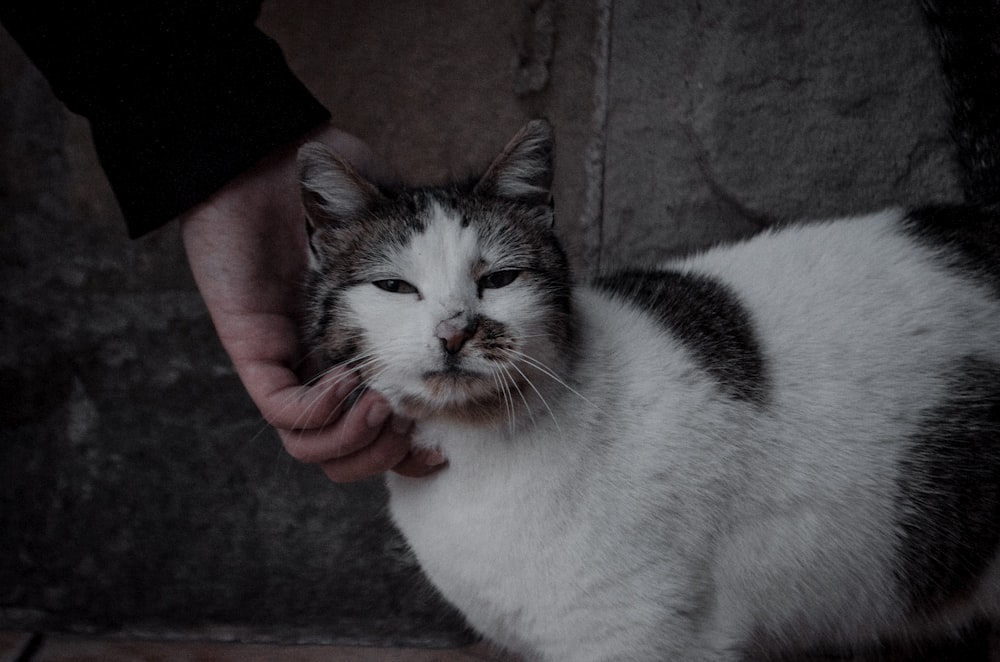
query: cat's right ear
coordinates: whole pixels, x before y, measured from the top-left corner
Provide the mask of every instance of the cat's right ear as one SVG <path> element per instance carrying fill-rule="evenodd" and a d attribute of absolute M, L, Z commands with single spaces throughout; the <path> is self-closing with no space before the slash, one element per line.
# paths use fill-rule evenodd
<path fill-rule="evenodd" d="M 311 142 L 300 147 L 298 155 L 299 178 L 304 208 L 311 230 L 329 225 L 341 225 L 359 219 L 375 200 L 381 195 L 377 187 L 366 179 L 348 162 L 340 157 L 323 143 Z"/>
<path fill-rule="evenodd" d="M 490 166 L 475 187 L 474 192 L 510 199 L 529 204 L 542 206 L 551 204 L 551 190 L 553 163 L 554 140 L 552 126 L 546 119 L 536 119 L 525 125 L 511 140 Z"/>

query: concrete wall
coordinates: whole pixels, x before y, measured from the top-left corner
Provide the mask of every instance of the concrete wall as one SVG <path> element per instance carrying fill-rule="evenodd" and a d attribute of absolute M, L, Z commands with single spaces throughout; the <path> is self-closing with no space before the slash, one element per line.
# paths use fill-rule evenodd
<path fill-rule="evenodd" d="M 85 122 L 65 112 L 7 34 L 0 32 L 0 440 L 0 627 L 196 634 L 224 637 L 448 644 L 465 638 L 461 624 L 427 589 L 382 513 L 384 495 L 379 480 L 344 486 L 329 484 L 317 469 L 290 461 L 249 402 L 216 339 L 187 269 L 174 226 L 130 244 L 93 154 Z M 557 220 L 580 270 L 592 271 L 746 235 L 777 220 L 960 197 L 936 58 L 915 3 L 905 0 L 762 0 L 758 2 L 625 0 L 458 2 L 273 0 L 265 4 L 260 24 L 282 44 L 293 67 L 332 110 L 337 123 L 363 137 L 414 181 L 429 181 L 484 165 L 524 120 L 546 114 L 558 128 Z"/>

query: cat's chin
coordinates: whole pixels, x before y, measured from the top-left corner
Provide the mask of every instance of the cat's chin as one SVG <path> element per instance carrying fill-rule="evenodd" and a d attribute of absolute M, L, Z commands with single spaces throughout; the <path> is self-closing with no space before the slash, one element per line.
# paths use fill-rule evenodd
<path fill-rule="evenodd" d="M 423 382 L 425 394 L 405 394 L 398 400 L 398 407 L 403 414 L 417 420 L 439 420 L 476 425 L 486 425 L 506 420 L 518 412 L 520 400 L 515 400 L 520 385 L 508 384 L 503 391 L 493 377 L 470 372 L 449 370 L 424 374 Z"/>
<path fill-rule="evenodd" d="M 483 398 L 478 400 L 470 400 L 463 402 L 440 403 L 426 400 L 417 396 L 406 396 L 398 403 L 401 413 L 416 420 L 449 422 L 467 425 L 484 426 L 495 424 L 508 419 L 512 414 L 510 406 L 505 404 L 501 396 L 495 394 L 492 399 Z"/>
<path fill-rule="evenodd" d="M 461 400 L 472 398 L 474 399 L 486 394 L 496 392 L 496 382 L 494 378 L 484 374 L 462 369 L 446 369 L 426 372 L 423 376 L 423 384 L 430 395 L 435 399 L 450 400 L 454 399 Z"/>

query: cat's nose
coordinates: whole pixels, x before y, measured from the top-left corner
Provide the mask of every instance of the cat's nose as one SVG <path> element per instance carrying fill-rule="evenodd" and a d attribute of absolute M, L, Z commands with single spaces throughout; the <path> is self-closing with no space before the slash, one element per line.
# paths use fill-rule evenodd
<path fill-rule="evenodd" d="M 443 349 L 450 354 L 455 354 L 460 351 L 465 344 L 475 333 L 477 326 L 475 321 L 465 324 L 459 319 L 453 318 L 449 320 L 440 321 L 436 328 L 435 334 L 441 341 Z"/>

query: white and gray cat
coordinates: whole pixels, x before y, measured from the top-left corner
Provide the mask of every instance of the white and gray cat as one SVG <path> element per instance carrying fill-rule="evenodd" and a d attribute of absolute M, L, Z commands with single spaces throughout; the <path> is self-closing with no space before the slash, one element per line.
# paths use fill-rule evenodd
<path fill-rule="evenodd" d="M 531 660 L 732 661 L 752 652 L 858 644 L 958 627 L 974 616 L 1000 616 L 1000 214 L 969 208 L 936 208 L 794 225 L 646 270 L 629 270 L 586 284 L 575 283 L 554 231 L 550 191 L 553 140 L 549 124 L 535 120 L 522 129 L 481 178 L 466 185 L 390 190 L 378 187 L 321 146 L 308 144 L 299 155 L 304 198 L 311 227 L 310 342 L 334 362 L 347 362 L 400 412 L 417 420 L 416 443 L 438 448 L 450 466 L 427 479 L 388 476 L 392 514 L 430 580 L 485 636 Z"/>

